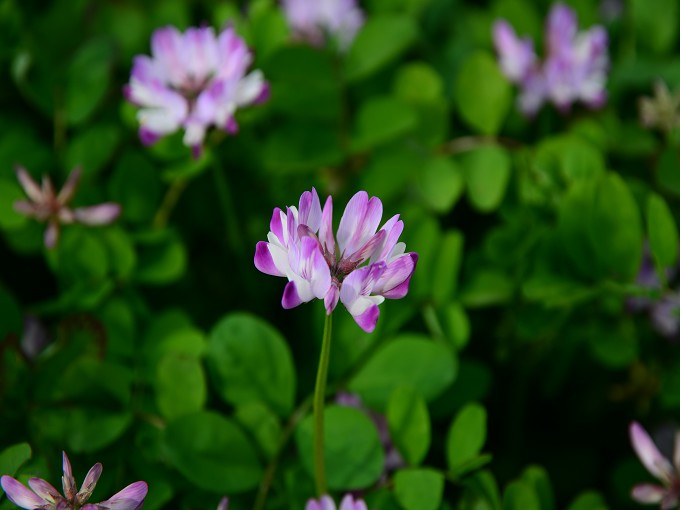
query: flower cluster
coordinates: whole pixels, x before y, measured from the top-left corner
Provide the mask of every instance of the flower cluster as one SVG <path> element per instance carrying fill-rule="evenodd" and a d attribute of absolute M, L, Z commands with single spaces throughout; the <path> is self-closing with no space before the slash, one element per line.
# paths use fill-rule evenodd
<path fill-rule="evenodd" d="M 363 13 L 357 5 L 355 0 L 281 0 L 286 17 L 296 37 L 306 41 L 315 46 L 323 45 L 328 35 L 335 38 L 341 50 L 347 50 L 364 21 Z"/>
<path fill-rule="evenodd" d="M 230 26 L 216 36 L 212 27 L 188 28 L 184 34 L 174 27 L 169 26 L 154 31 L 151 41 L 151 56 L 141 55 L 135 57 L 130 82 L 124 92 L 129 101 L 141 107 L 137 115 L 140 123 L 140 137 L 143 143 L 150 144 L 162 137 L 183 128 L 185 145 L 192 147 L 196 155 L 200 149 L 208 128 L 213 125 L 233 134 L 239 129 L 233 116 L 237 108 L 266 100 L 268 96 L 268 86 L 259 70 L 245 74 L 252 61 L 252 55 L 245 43 Z"/>
<path fill-rule="evenodd" d="M 639 484 L 634 487 L 631 494 L 632 498 L 641 503 L 661 503 L 662 510 L 669 510 L 677 507 L 680 503 L 680 432 L 676 432 L 673 464 L 661 454 L 652 440 L 642 426 L 634 421 L 630 426 L 630 439 L 633 447 L 641 462 L 650 473 L 662 482 L 662 486 L 651 484 Z"/>
<path fill-rule="evenodd" d="M 336 510 L 336 506 L 332 498 L 328 495 L 324 495 L 318 500 L 309 500 L 304 510 Z M 341 502 L 339 510 L 367 510 L 366 503 L 360 499 L 355 499 L 352 495 L 348 494 L 344 496 Z"/>
<path fill-rule="evenodd" d="M 44 176 L 40 187 L 23 167 L 18 167 L 16 171 L 18 180 L 29 200 L 22 200 L 14 202 L 14 207 L 16 211 L 42 222 L 47 222 L 48 226 L 44 235 L 44 242 L 47 248 L 53 248 L 58 241 L 60 224 L 70 224 L 75 222 L 91 226 L 108 224 L 115 220 L 120 214 L 120 206 L 115 203 L 105 203 L 94 206 L 77 208 L 73 209 L 67 206 L 74 196 L 78 184 L 81 177 L 81 171 L 78 167 L 72 171 L 61 190 L 57 194 L 49 177 Z"/>
<path fill-rule="evenodd" d="M 360 327 L 369 333 L 374 330 L 379 314 L 378 306 L 385 298 L 398 299 L 405 296 L 418 258 L 416 253 L 405 253 L 405 243 L 397 242 L 404 226 L 398 215 L 393 216 L 377 231 L 382 215 L 382 202 L 376 197 L 369 197 L 365 191 L 357 192 L 346 206 L 337 231 L 337 245 L 332 226 L 332 199 L 329 195 L 322 211 L 316 189 L 302 193 L 298 208 L 291 206 L 284 212 L 278 208 L 274 209 L 267 242 L 260 241 L 257 245 L 254 260 L 256 268 L 267 274 L 284 277 L 290 281 L 285 288 L 282 301 L 283 308 L 291 308 L 315 298 L 323 299 L 328 314 L 332 313 L 339 300 L 343 303 Z"/>
<path fill-rule="evenodd" d="M 578 33 L 576 14 L 564 4 L 558 3 L 550 11 L 546 24 L 546 56 L 543 62 L 539 62 L 530 38 L 518 38 L 512 26 L 505 20 L 497 20 L 493 27 L 493 40 L 499 56 L 501 70 L 510 81 L 520 86 L 519 108 L 526 115 L 534 115 L 546 101 L 552 102 L 560 111 L 567 112 L 573 103 L 580 101 L 590 108 L 600 108 L 606 101 L 605 81 L 609 62 L 607 51 L 608 38 L 604 27 L 596 26 Z"/>
<path fill-rule="evenodd" d="M 680 126 L 680 90 L 676 90 L 671 93 L 665 82 L 658 80 L 654 85 L 654 95 L 651 97 L 642 97 L 639 101 L 639 107 L 641 124 L 647 128 L 655 128 L 667 134 Z"/>
<path fill-rule="evenodd" d="M 18 506 L 30 510 L 34 509 L 51 510 L 106 510 L 110 509 L 123 510 L 137 510 L 141 508 L 148 490 L 147 482 L 139 481 L 131 484 L 107 500 L 95 504 L 87 503 L 94 490 L 102 471 L 102 464 L 97 463 L 88 471 L 82 486 L 79 491 L 72 473 L 71 465 L 65 451 L 62 458 L 63 468 L 62 482 L 64 494 L 60 494 L 51 484 L 41 478 L 32 478 L 28 480 L 29 488 L 10 476 L 1 476 L 0 483 L 9 500 Z"/>

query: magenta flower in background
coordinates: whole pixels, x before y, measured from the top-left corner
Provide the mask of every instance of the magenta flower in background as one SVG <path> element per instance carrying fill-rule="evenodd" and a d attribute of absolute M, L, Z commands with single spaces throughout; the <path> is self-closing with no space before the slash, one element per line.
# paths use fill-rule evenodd
<path fill-rule="evenodd" d="M 111 509 L 120 510 L 137 510 L 141 508 L 148 490 L 147 482 L 139 481 L 127 486 L 110 498 L 97 504 L 87 503 L 93 491 L 102 472 L 102 464 L 96 463 L 88 472 L 79 492 L 73 477 L 70 462 L 64 451 L 63 456 L 63 474 L 62 481 L 64 493 L 63 497 L 49 482 L 39 478 L 31 478 L 28 482 L 30 489 L 12 477 L 4 475 L 0 479 L 0 483 L 9 500 L 18 506 L 26 509 L 59 510 L 107 510 Z"/>
<path fill-rule="evenodd" d="M 79 223 L 92 226 L 105 225 L 114 221 L 119 215 L 121 210 L 119 205 L 115 203 L 105 203 L 93 206 L 76 208 L 73 209 L 67 206 L 74 196 L 81 176 L 81 171 L 78 167 L 72 171 L 61 190 L 57 194 L 49 177 L 44 176 L 40 187 L 23 167 L 18 167 L 16 171 L 18 180 L 29 200 L 22 200 L 14 202 L 14 207 L 16 211 L 39 221 L 49 223 L 43 239 L 47 248 L 52 248 L 57 244 L 60 224 Z"/>
<path fill-rule="evenodd" d="M 304 510 L 336 510 L 336 506 L 332 498 L 328 495 L 324 495 L 318 500 L 309 500 Z M 339 510 L 367 510 L 367 507 L 364 501 L 360 499 L 355 500 L 353 496 L 347 493 L 342 500 L 340 505 Z"/>
<path fill-rule="evenodd" d="M 662 482 L 662 485 L 646 484 L 640 484 L 633 487 L 631 494 L 632 498 L 641 503 L 661 503 L 660 508 L 664 510 L 675 508 L 680 504 L 680 432 L 676 432 L 674 453 L 672 463 L 662 455 L 643 427 L 636 422 L 632 422 L 629 429 L 631 442 L 634 449 L 641 462 L 650 473 Z"/>
<path fill-rule="evenodd" d="M 124 90 L 127 99 L 141 108 L 137 115 L 140 125 L 139 135 L 143 143 L 150 144 L 162 137 L 184 128 L 184 144 L 193 148 L 195 155 L 199 152 L 208 128 L 214 125 L 233 135 L 239 129 L 233 116 L 238 108 L 267 100 L 269 89 L 261 71 L 257 70 L 245 75 L 254 58 L 246 45 L 230 26 L 216 36 L 212 27 L 190 28 L 183 33 L 174 27 L 168 26 L 154 31 L 151 41 L 151 56 L 141 55 L 135 57 L 130 82 Z"/>
<path fill-rule="evenodd" d="M 495 22 L 493 28 L 493 38 L 502 71 L 509 81 L 518 85 L 521 90 L 518 99 L 519 108 L 526 115 L 534 115 L 545 102 L 552 102 L 561 112 L 567 112 L 575 102 L 581 102 L 590 108 L 600 108 L 606 101 L 606 81 L 609 62 L 607 51 L 608 38 L 604 27 L 596 26 L 578 33 L 577 19 L 573 10 L 558 2 L 552 8 L 546 21 L 546 55 L 543 62 L 539 62 L 530 38 L 519 39 L 510 24 L 502 19 Z"/>
<path fill-rule="evenodd" d="M 354 0 L 282 0 L 282 5 L 289 24 L 297 38 L 304 40 L 315 46 L 322 46 L 328 36 L 336 39 L 340 50 L 344 51 L 348 49 L 357 33 L 365 22 L 363 13 Z"/>
<path fill-rule="evenodd" d="M 416 252 L 405 253 L 405 244 L 397 241 L 404 227 L 398 215 L 393 216 L 378 230 L 382 215 L 382 202 L 376 197 L 369 197 L 365 191 L 357 192 L 347 205 L 337 231 L 337 245 L 332 226 L 332 199 L 329 195 L 322 211 L 316 189 L 302 193 L 298 208 L 291 206 L 284 212 L 278 208 L 274 209 L 267 242 L 262 241 L 257 244 L 254 260 L 255 266 L 264 273 L 289 278 L 282 299 L 283 308 L 291 308 L 315 298 L 323 300 L 328 314 L 332 313 L 340 300 L 360 327 L 369 333 L 374 330 L 379 314 L 378 305 L 386 299 L 398 299 L 405 296 L 418 259 Z"/>

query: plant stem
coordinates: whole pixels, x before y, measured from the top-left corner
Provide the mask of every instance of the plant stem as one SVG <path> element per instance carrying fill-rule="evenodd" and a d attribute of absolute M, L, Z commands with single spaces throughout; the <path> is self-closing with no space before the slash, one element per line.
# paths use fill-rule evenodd
<path fill-rule="evenodd" d="M 330 354 L 332 327 L 332 314 L 327 314 L 325 320 L 323 338 L 316 382 L 313 406 L 315 430 L 314 431 L 314 460 L 317 495 L 320 497 L 326 493 L 326 484 L 324 460 L 324 450 L 323 446 L 324 438 L 324 408 L 326 384 Z"/>
<path fill-rule="evenodd" d="M 160 207 L 153 218 L 152 225 L 156 228 L 162 228 L 166 226 L 168 222 L 170 214 L 176 205 L 184 189 L 185 189 L 189 181 L 182 179 L 174 180 L 166 192 Z"/>

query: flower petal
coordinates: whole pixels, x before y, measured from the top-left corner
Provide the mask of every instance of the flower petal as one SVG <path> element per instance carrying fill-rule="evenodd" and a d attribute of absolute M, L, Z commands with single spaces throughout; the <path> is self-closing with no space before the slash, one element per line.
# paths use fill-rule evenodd
<path fill-rule="evenodd" d="M 217 510 L 228 510 L 228 503 L 229 501 L 227 497 L 225 495 L 220 501 L 217 507 Z"/>
<path fill-rule="evenodd" d="M 676 469 L 676 473 L 680 473 L 680 430 L 675 432 L 675 437 L 674 450 L 673 459 L 673 463 Z"/>
<path fill-rule="evenodd" d="M 493 26 L 493 39 L 496 50 L 499 56 L 500 66 L 503 73 L 512 83 L 520 83 L 528 74 L 536 61 L 536 57 L 531 39 L 527 38 L 521 39 L 517 37 L 513 28 L 506 20 L 497 20 Z"/>
<path fill-rule="evenodd" d="M 631 493 L 631 497 L 639 503 L 656 503 L 661 502 L 667 491 L 664 487 L 650 484 L 641 484 L 633 487 Z"/>
<path fill-rule="evenodd" d="M 335 240 L 333 232 L 332 218 L 333 210 L 332 197 L 328 196 L 323 209 L 319 233 L 319 239 L 326 253 L 330 254 L 335 258 Z"/>
<path fill-rule="evenodd" d="M 88 501 L 93 492 L 101 474 L 103 468 L 101 463 L 97 463 L 91 467 L 86 476 L 77 495 L 77 499 L 80 504 L 83 504 Z"/>
<path fill-rule="evenodd" d="M 298 217 L 298 224 L 308 226 L 311 231 L 315 234 L 318 232 L 321 224 L 322 212 L 318 195 L 314 187 L 311 191 L 306 191 L 302 194 L 299 202 Z"/>
<path fill-rule="evenodd" d="M 270 249 L 270 244 L 261 240 L 256 246 L 256 250 L 254 260 L 255 267 L 262 272 L 274 276 L 286 276 L 277 267 L 271 254 Z"/>
<path fill-rule="evenodd" d="M 80 167 L 75 167 L 71 172 L 65 183 L 59 193 L 57 197 L 57 201 L 62 205 L 66 204 L 73 198 L 82 174 L 82 171 Z"/>
<path fill-rule="evenodd" d="M 180 87 L 187 81 L 187 62 L 186 47 L 184 43 L 184 38 L 178 29 L 172 26 L 167 26 L 153 31 L 151 42 L 151 49 L 153 57 L 159 64 L 163 70 L 168 80 L 173 86 Z"/>
<path fill-rule="evenodd" d="M 558 54 L 570 51 L 571 44 L 577 32 L 577 21 L 575 12 L 563 3 L 556 3 L 550 10 L 546 24 L 546 38 L 549 54 Z"/>
<path fill-rule="evenodd" d="M 354 315 L 353 317 L 356 322 L 365 332 L 369 333 L 373 332 L 376 326 L 378 318 L 380 313 L 379 308 L 377 304 L 372 304 L 360 315 Z"/>
<path fill-rule="evenodd" d="M 641 462 L 652 475 L 666 483 L 670 483 L 673 475 L 672 467 L 668 460 L 662 455 L 643 427 L 636 422 L 632 422 L 629 429 L 630 437 L 632 445 Z"/>
<path fill-rule="evenodd" d="M 58 240 L 59 234 L 59 223 L 55 221 L 50 221 L 44 233 L 44 242 L 45 246 L 49 249 L 53 249 L 56 245 Z M 75 480 L 74 485 L 75 487 Z"/>
<path fill-rule="evenodd" d="M 188 74 L 194 83 L 202 83 L 212 75 L 217 69 L 218 54 L 217 41 L 214 31 L 212 27 L 201 27 L 199 28 L 188 28 L 184 35 L 184 42 L 186 49 L 186 63 Z"/>
<path fill-rule="evenodd" d="M 14 478 L 5 475 L 0 478 L 0 483 L 8 499 L 18 506 L 29 510 L 41 507 L 49 502 L 45 501 Z"/>
<path fill-rule="evenodd" d="M 36 217 L 39 215 L 39 211 L 35 204 L 31 202 L 24 200 L 16 200 L 13 205 L 14 210 L 20 213 L 30 217 Z"/>
<path fill-rule="evenodd" d="M 337 305 L 340 295 L 340 291 L 335 283 L 332 283 L 324 299 L 324 305 L 328 315 L 332 313 Z"/>
<path fill-rule="evenodd" d="M 367 510 L 366 504 L 360 499 L 355 500 L 351 494 L 346 494 L 341 503 L 339 510 Z"/>
<path fill-rule="evenodd" d="M 63 471 L 62 482 L 64 495 L 68 501 L 73 501 L 77 493 L 77 486 L 75 480 L 73 476 L 70 462 L 65 452 L 62 452 L 62 461 Z"/>
<path fill-rule="evenodd" d="M 408 291 L 410 280 L 415 270 L 418 258 L 416 253 L 412 252 L 401 256 L 388 264 L 385 270 L 376 283 L 373 289 L 373 293 L 382 295 L 386 298 L 393 299 L 399 299 L 404 297 Z"/>
<path fill-rule="evenodd" d="M 146 482 L 142 481 L 138 481 L 129 485 L 107 500 L 97 504 L 97 506 L 100 506 L 110 510 L 138 510 L 142 506 L 148 490 L 148 486 Z"/>
<path fill-rule="evenodd" d="M 353 196 L 346 208 L 341 219 L 337 234 L 339 247 L 343 258 L 348 258 L 367 243 L 370 238 L 375 234 L 380 222 L 382 215 L 382 202 L 376 197 L 371 197 L 369 200 L 366 191 L 360 191 Z"/>
<path fill-rule="evenodd" d="M 300 305 L 303 301 L 301 300 L 296 287 L 295 282 L 289 281 L 284 289 L 282 300 L 282 307 L 285 309 L 290 309 Z"/>
<path fill-rule="evenodd" d="M 28 484 L 32 491 L 45 501 L 48 502 L 54 503 L 62 499 L 61 495 L 56 488 L 55 488 L 45 480 L 38 478 L 32 478 L 28 480 Z"/>
<path fill-rule="evenodd" d="M 257 102 L 263 95 L 263 90 L 267 88 L 262 71 L 256 70 L 239 80 L 234 90 L 234 101 L 237 106 L 245 106 Z"/>
<path fill-rule="evenodd" d="M 41 188 L 24 167 L 18 166 L 16 168 L 17 179 L 24 191 L 31 201 L 38 203 L 43 203 L 43 194 Z"/>
<path fill-rule="evenodd" d="M 120 215 L 121 209 L 120 205 L 116 203 L 105 203 L 94 206 L 84 207 L 74 209 L 75 220 L 83 224 L 92 226 L 105 225 L 111 223 Z"/>

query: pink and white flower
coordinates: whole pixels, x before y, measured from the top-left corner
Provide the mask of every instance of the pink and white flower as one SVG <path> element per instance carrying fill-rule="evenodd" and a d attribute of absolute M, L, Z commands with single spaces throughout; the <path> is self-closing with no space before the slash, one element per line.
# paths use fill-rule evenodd
<path fill-rule="evenodd" d="M 363 13 L 354 0 L 282 0 L 282 4 L 287 19 L 296 37 L 306 41 L 315 46 L 322 46 L 328 36 L 335 38 L 340 49 L 344 51 L 348 49 L 357 33 L 365 22 Z"/>
<path fill-rule="evenodd" d="M 245 75 L 254 58 L 244 42 L 230 26 L 217 35 L 211 27 L 189 28 L 183 33 L 174 27 L 168 26 L 154 31 L 151 41 L 151 56 L 141 55 L 135 57 L 130 82 L 124 90 L 127 100 L 142 108 L 136 113 L 140 124 L 140 138 L 144 144 L 150 144 L 164 136 L 184 128 L 184 144 L 193 148 L 195 153 L 200 151 L 207 129 L 214 125 L 233 135 L 239 129 L 233 116 L 238 108 L 267 100 L 269 89 L 261 71 L 257 70 Z"/>
<path fill-rule="evenodd" d="M 396 214 L 378 229 L 382 215 L 382 202 L 376 197 L 369 197 L 365 191 L 357 192 L 347 205 L 339 224 L 337 236 L 333 236 L 332 217 L 332 199 L 329 195 L 322 211 L 316 189 L 302 193 L 298 208 L 291 206 L 284 212 L 278 208 L 274 209 L 266 242 L 262 241 L 257 244 L 254 261 L 256 267 L 264 273 L 288 278 L 281 303 L 284 308 L 291 308 L 315 298 L 324 300 L 326 311 L 330 315 L 340 300 L 362 329 L 369 332 L 374 330 L 379 314 L 379 306 L 386 298 L 397 299 L 405 296 L 418 259 L 416 252 L 405 253 L 405 244 L 397 241 L 403 229 L 403 223 Z"/>
<path fill-rule="evenodd" d="M 518 104 L 521 111 L 526 115 L 534 115 L 546 101 L 552 102 L 560 111 L 567 112 L 573 103 L 580 101 L 590 108 L 598 108 L 604 105 L 606 98 L 605 88 L 609 61 L 607 53 L 608 35 L 603 27 L 595 26 L 579 33 L 575 12 L 560 2 L 552 7 L 546 22 L 546 56 L 543 62 L 539 62 L 533 48 L 533 42 L 528 38 L 519 39 L 507 21 L 501 19 L 495 22 L 493 28 L 493 38 L 499 58 L 500 67 L 506 77 L 521 88 Z"/>
<path fill-rule="evenodd" d="M 14 203 L 15 211 L 40 221 L 49 223 L 44 235 L 44 242 L 47 248 L 52 248 L 57 244 L 61 224 L 79 223 L 92 226 L 105 225 L 114 221 L 119 215 L 121 211 L 120 205 L 115 203 L 106 203 L 87 207 L 71 208 L 67 206 L 74 196 L 81 177 L 81 170 L 77 167 L 71 172 L 60 192 L 56 192 L 49 177 L 43 175 L 42 186 L 38 185 L 23 167 L 17 167 L 16 172 L 18 180 L 29 200 L 21 200 Z"/>
<path fill-rule="evenodd" d="M 631 494 L 632 498 L 641 503 L 660 503 L 661 510 L 669 510 L 673 508 L 677 508 L 680 503 L 680 432 L 676 432 L 674 453 L 672 463 L 662 455 L 648 434 L 640 424 L 633 422 L 630 426 L 630 439 L 633 447 L 641 462 L 652 475 L 661 481 L 662 485 L 650 484 L 640 484 L 633 487 Z"/>
<path fill-rule="evenodd" d="M 318 500 L 309 500 L 304 510 L 336 510 L 336 505 L 332 498 L 328 495 L 324 495 Z M 342 500 L 338 510 L 367 510 L 366 503 L 360 499 L 356 499 L 351 495 L 347 493 Z"/>
<path fill-rule="evenodd" d="M 62 456 L 63 470 L 62 482 L 64 495 L 45 480 L 38 478 L 31 478 L 28 482 L 30 489 L 12 477 L 5 475 L 0 478 L 0 483 L 9 500 L 18 506 L 30 510 L 34 509 L 49 510 L 106 510 L 110 509 L 123 510 L 139 510 L 142 506 L 148 490 L 147 482 L 139 481 L 129 485 L 107 500 L 95 504 L 87 503 L 95 487 L 102 472 L 102 465 L 98 462 L 89 470 L 79 491 L 72 474 L 71 465 L 65 451 Z"/>

